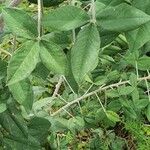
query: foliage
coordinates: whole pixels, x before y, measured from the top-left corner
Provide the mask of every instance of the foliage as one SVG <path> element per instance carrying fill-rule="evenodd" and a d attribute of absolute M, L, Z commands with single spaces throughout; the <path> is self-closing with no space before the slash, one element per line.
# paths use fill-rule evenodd
<path fill-rule="evenodd" d="M 13 150 L 42 150 L 57 149 L 65 150 L 69 149 L 76 150 L 117 150 L 132 149 L 145 150 L 150 148 L 150 130 L 149 126 L 150 118 L 150 72 L 150 13 L 149 8 L 150 4 L 150 0 L 73 0 L 67 1 L 59 0 L 55 1 L 43 0 L 33 1 L 35 0 L 22 1 L 19 6 L 13 8 L 20 3 L 12 2 L 10 6 L 8 1 L 4 0 L 0 7 L 1 16 L 0 17 L 0 121 L 0 149 Z"/>

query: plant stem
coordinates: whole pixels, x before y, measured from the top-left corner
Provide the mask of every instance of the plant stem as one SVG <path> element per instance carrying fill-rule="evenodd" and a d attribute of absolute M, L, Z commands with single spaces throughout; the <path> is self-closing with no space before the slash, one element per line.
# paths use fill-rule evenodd
<path fill-rule="evenodd" d="M 75 28 L 74 30 L 73 28 L 72 33 L 72 43 L 74 44 L 76 40 Z"/>
<path fill-rule="evenodd" d="M 58 114 L 65 109 L 66 109 L 72 105 L 79 102 L 80 101 L 93 95 L 96 93 L 98 93 L 106 90 L 112 88 L 120 86 L 126 84 L 130 84 L 130 81 L 128 80 L 126 81 L 124 81 L 116 83 L 106 86 L 103 87 L 103 86 L 94 91 L 91 92 L 76 99 L 70 102 L 64 106 L 62 107 L 58 110 L 52 114 L 50 115 L 53 116 L 54 116 Z M 139 78 L 138 77 L 138 81 L 149 80 L 150 80 L 150 76 L 145 77 Z"/>
<path fill-rule="evenodd" d="M 16 50 L 17 46 L 17 39 L 15 38 L 17 38 L 15 34 L 13 38 L 13 44 L 12 42 L 13 46 L 12 48 L 13 52 Z"/>
<path fill-rule="evenodd" d="M 147 88 L 147 92 L 149 101 L 150 103 L 150 94 L 149 87 L 147 79 L 145 79 L 145 83 Z"/>
<path fill-rule="evenodd" d="M 74 44 L 76 40 L 76 36 L 75 29 L 73 29 L 72 32 L 72 43 Z M 71 0 L 70 5 L 74 6 L 75 5 L 75 1 L 73 0 Z"/>
<path fill-rule="evenodd" d="M 95 24 L 96 22 L 96 14 L 95 5 L 95 1 L 93 0 L 91 0 L 91 4 L 93 4 L 91 6 L 92 18 L 91 22 Z"/>
<path fill-rule="evenodd" d="M 98 95 L 96 94 L 98 93 L 95 93 L 96 97 L 97 97 L 102 108 L 104 112 L 105 114 L 106 112 L 106 110 L 103 105 Z"/>
<path fill-rule="evenodd" d="M 58 82 L 59 83 L 57 83 L 52 97 L 56 97 L 61 86 L 63 81 L 63 77 L 61 75 Z"/>
<path fill-rule="evenodd" d="M 63 76 L 64 81 L 66 82 L 73 94 L 76 94 L 67 80 L 65 76 Z"/>
<path fill-rule="evenodd" d="M 38 39 L 41 40 L 42 30 L 42 5 L 43 1 L 42 0 L 38 0 Z"/>
<path fill-rule="evenodd" d="M 139 78 L 138 67 L 137 60 L 135 63 L 136 69 L 137 80 Z"/>

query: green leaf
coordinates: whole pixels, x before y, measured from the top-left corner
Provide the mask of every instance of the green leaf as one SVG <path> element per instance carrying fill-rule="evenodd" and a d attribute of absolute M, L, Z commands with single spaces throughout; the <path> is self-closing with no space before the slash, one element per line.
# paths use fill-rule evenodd
<path fill-rule="evenodd" d="M 128 98 L 119 98 L 119 100 L 122 106 L 126 107 L 127 108 L 131 108 L 132 105 L 130 104 L 134 103 L 132 101 L 127 99 Z"/>
<path fill-rule="evenodd" d="M 63 6 L 65 7 L 61 7 L 49 12 L 49 13 L 44 16 L 43 21 L 44 27 L 48 28 L 52 30 L 59 30 L 64 31 L 74 29 L 81 26 L 89 21 L 89 17 L 85 11 L 79 8 L 72 6 Z"/>
<path fill-rule="evenodd" d="M 118 88 L 119 95 L 127 95 L 133 92 L 134 88 L 130 86 L 125 86 L 127 87 L 121 86 L 119 87 Z"/>
<path fill-rule="evenodd" d="M 44 98 L 39 100 L 35 102 L 34 101 L 33 108 L 34 112 L 38 112 L 39 111 L 43 109 L 41 108 L 43 108 L 49 104 L 53 101 L 54 101 L 55 97 L 46 97 L 48 98 Z"/>
<path fill-rule="evenodd" d="M 0 115 L 0 124 L 3 129 L 9 133 L 10 134 L 4 133 L 3 139 L 6 149 L 17 149 L 25 150 L 29 149 L 30 150 L 34 150 L 41 149 L 40 144 L 39 142 L 30 135 L 29 136 L 27 125 L 26 127 L 26 123 L 22 117 L 19 113 L 19 111 L 15 109 L 17 108 L 11 107 L 13 108 L 8 107 L 8 111 Z"/>
<path fill-rule="evenodd" d="M 28 41 L 19 48 L 14 54 L 11 58 L 9 63 L 7 73 L 7 77 L 8 85 L 10 85 L 20 81 L 28 77 L 34 69 L 35 68 L 37 63 L 39 60 L 39 44 L 32 41 Z"/>
<path fill-rule="evenodd" d="M 120 4 L 125 1 L 123 0 L 97 0 L 97 1 L 102 3 L 106 5 L 107 7 L 110 6 L 115 6 Z"/>
<path fill-rule="evenodd" d="M 67 58 L 64 53 L 62 49 L 60 48 L 62 47 L 60 47 L 54 43 L 49 41 L 50 42 L 45 41 L 41 41 L 40 45 L 41 53 L 40 51 L 40 56 L 41 60 L 43 63 L 49 70 L 62 75 L 65 75 L 67 72 L 68 71 Z"/>
<path fill-rule="evenodd" d="M 6 76 L 7 72 L 7 62 L 4 61 L 0 59 L 0 80 L 4 78 Z"/>
<path fill-rule="evenodd" d="M 150 121 L 150 104 L 149 104 L 146 110 L 146 115 L 148 120 Z"/>
<path fill-rule="evenodd" d="M 114 100 L 110 101 L 110 102 L 107 106 L 108 111 L 109 110 L 114 111 L 116 112 L 120 110 L 122 106 L 119 99 Z"/>
<path fill-rule="evenodd" d="M 136 53 L 137 51 L 133 53 L 127 53 L 127 55 L 125 55 L 125 59 L 126 63 L 131 65 L 135 66 L 136 63 L 138 59 L 139 55 L 140 54 Z"/>
<path fill-rule="evenodd" d="M 96 85 L 102 85 L 106 83 L 107 81 L 107 80 L 106 76 L 99 76 L 95 78 L 94 83 Z"/>
<path fill-rule="evenodd" d="M 40 61 L 36 66 L 36 67 L 32 73 L 32 75 L 33 75 L 41 79 L 45 80 L 48 76 L 50 72 L 49 71 Z"/>
<path fill-rule="evenodd" d="M 150 33 L 150 22 L 147 23 L 141 26 L 137 29 L 132 31 L 127 32 L 126 35 L 127 40 L 129 44 L 129 48 L 131 52 L 135 51 L 142 47 L 144 44 L 150 40 L 150 35 L 149 37 Z"/>
<path fill-rule="evenodd" d="M 0 113 L 2 113 L 7 109 L 6 104 L 2 103 L 0 105 Z"/>
<path fill-rule="evenodd" d="M 41 143 L 44 143 L 46 138 L 47 138 L 47 137 L 49 133 L 49 131 L 51 124 L 47 119 L 39 117 L 35 117 L 31 119 L 28 125 L 30 135 L 31 135 Z"/>
<path fill-rule="evenodd" d="M 116 70 L 110 72 L 106 75 L 107 77 L 107 79 L 109 82 L 114 81 L 112 82 L 117 81 L 118 81 L 118 80 L 120 77 L 120 73 Z"/>
<path fill-rule="evenodd" d="M 27 126 L 31 129 L 45 131 L 49 130 L 49 129 L 51 125 L 51 123 L 46 119 L 39 117 L 35 117 L 31 119 L 29 125 Z"/>
<path fill-rule="evenodd" d="M 8 131 L 6 132 L 8 132 L 12 135 L 14 135 L 18 137 L 25 137 L 27 136 L 26 127 L 24 125 L 24 121 L 22 120 L 22 116 L 21 118 L 20 117 L 19 115 L 16 116 L 17 113 L 15 112 L 12 113 L 16 115 L 14 115 L 13 115 L 7 111 L 6 112 L 0 115 L 0 125 Z M 14 111 L 16 111 L 15 109 Z M 19 120 L 18 118 L 19 118 L 20 118 Z M 9 107 L 8 108 L 9 110 Z"/>
<path fill-rule="evenodd" d="M 117 90 L 115 89 L 109 89 L 111 90 L 107 90 L 106 95 L 111 98 L 119 97 L 119 94 Z"/>
<path fill-rule="evenodd" d="M 150 8 L 149 10 L 150 5 L 150 1 L 148 0 L 141 0 L 143 1 L 139 0 L 132 0 L 132 5 L 137 8 L 141 10 L 150 15 Z"/>
<path fill-rule="evenodd" d="M 103 11 L 97 14 L 97 21 L 98 25 L 101 25 L 104 29 L 112 31 L 119 31 L 117 32 L 132 30 L 137 28 L 143 24 L 144 24 L 149 21 L 150 21 L 150 16 L 146 14 L 140 10 L 137 9 L 127 4 L 123 3 L 124 4 L 117 5 L 117 6 L 104 9 Z"/>
<path fill-rule="evenodd" d="M 113 58 L 108 55 L 104 55 L 104 53 L 101 57 L 100 55 L 100 61 L 103 66 L 106 66 L 110 64 L 113 64 L 115 61 Z"/>
<path fill-rule="evenodd" d="M 97 1 L 95 2 L 96 10 L 95 10 L 97 14 L 100 10 L 101 11 L 106 8 L 106 5 L 100 1 Z"/>
<path fill-rule="evenodd" d="M 103 47 L 111 43 L 119 34 L 119 33 L 105 30 L 103 29 L 99 29 L 100 31 L 101 45 L 101 47 Z"/>
<path fill-rule="evenodd" d="M 126 98 L 122 99 L 121 97 L 120 100 L 122 107 L 123 105 L 123 110 L 125 114 L 126 117 L 130 118 L 137 119 L 138 115 L 137 117 L 137 114 L 135 110 L 135 107 L 133 101 Z"/>
<path fill-rule="evenodd" d="M 143 70 L 150 70 L 150 57 L 144 56 L 140 58 L 139 57 L 137 64 L 138 62 L 138 69 Z"/>
<path fill-rule="evenodd" d="M 4 23 L 5 21 L 6 27 L 7 25 L 10 30 L 11 30 L 13 34 L 23 37 L 30 39 L 32 39 L 36 37 L 37 37 L 37 28 L 36 21 L 29 16 L 26 12 L 15 8 L 5 8 L 3 11 Z"/>
<path fill-rule="evenodd" d="M 139 90 L 136 86 L 131 94 L 132 98 L 132 99 L 135 103 L 136 102 L 139 100 L 140 94 L 139 95 Z"/>
<path fill-rule="evenodd" d="M 112 111 L 106 111 L 106 115 L 108 118 L 109 119 L 114 122 L 119 122 L 120 120 L 120 118 L 118 114 Z"/>
<path fill-rule="evenodd" d="M 78 93 L 78 87 L 79 89 L 77 82 L 76 82 L 72 72 L 71 63 L 71 59 L 70 54 L 71 56 L 71 52 L 70 50 L 67 56 L 68 56 L 67 59 L 68 57 L 68 62 L 69 70 L 67 76 L 66 74 L 66 79 L 75 93 Z"/>
<path fill-rule="evenodd" d="M 149 99 L 141 99 L 135 102 L 135 107 L 138 109 L 142 109 L 146 107 L 149 103 Z"/>
<path fill-rule="evenodd" d="M 69 127 L 67 126 L 68 124 L 68 120 L 64 118 L 60 117 L 46 117 L 51 123 L 51 130 L 56 132 L 64 130 Z"/>
<path fill-rule="evenodd" d="M 26 80 L 23 80 L 14 84 L 10 85 L 9 88 L 13 96 L 18 103 L 24 106 L 26 110 L 31 110 L 33 102 L 33 93 L 31 84 L 29 80 L 28 79 L 24 79 Z"/>
<path fill-rule="evenodd" d="M 79 33 L 77 37 L 77 39 L 71 51 L 71 63 L 72 71 L 76 81 L 79 83 L 83 80 L 86 74 L 91 71 L 95 68 L 98 62 L 98 55 L 100 47 L 100 40 L 99 33 L 97 30 L 96 26 L 92 24 L 89 25 L 84 27 Z"/>
<path fill-rule="evenodd" d="M 73 118 L 72 118 L 68 120 L 68 125 L 67 123 L 68 128 L 72 131 L 76 130 L 80 131 L 78 130 L 82 130 L 85 125 L 85 123 L 83 119 L 84 118 L 82 118 L 78 116 Z"/>
<path fill-rule="evenodd" d="M 57 33 L 51 32 L 53 33 L 49 33 L 43 36 L 42 35 L 42 39 L 49 42 L 50 41 L 54 42 L 55 43 L 63 48 L 65 48 L 69 46 L 70 46 L 71 42 L 71 40 L 66 32 L 55 32 Z"/>
<path fill-rule="evenodd" d="M 133 73 L 131 74 L 129 80 L 130 78 L 130 82 L 131 86 L 136 87 L 138 83 L 137 82 L 137 75 L 136 75 Z"/>
<path fill-rule="evenodd" d="M 29 136 L 28 138 L 20 137 L 18 137 L 14 135 L 12 136 L 13 135 L 9 135 L 4 138 L 4 142 L 7 146 L 8 149 L 12 149 L 19 150 L 17 149 L 26 150 L 28 149 L 29 150 L 36 150 L 41 149 L 41 147 L 37 141 L 32 137 Z"/>

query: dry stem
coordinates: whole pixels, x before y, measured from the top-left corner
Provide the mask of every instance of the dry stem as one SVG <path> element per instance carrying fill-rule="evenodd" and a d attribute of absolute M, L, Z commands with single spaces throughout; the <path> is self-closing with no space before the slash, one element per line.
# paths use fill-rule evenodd
<path fill-rule="evenodd" d="M 103 87 L 103 86 L 94 91 L 91 92 L 76 99 L 70 102 L 62 107 L 52 114 L 50 115 L 53 116 L 54 116 L 58 114 L 64 110 L 65 108 L 65 110 L 72 105 L 79 102 L 84 99 L 89 97 L 95 94 L 96 93 L 98 93 L 106 90 L 112 88 L 120 86 L 126 84 L 130 84 L 130 81 L 128 80 L 126 81 L 124 81 L 116 83 L 109 85 Z M 150 80 L 150 76 L 145 77 L 139 78 L 138 77 L 138 81 L 149 80 Z"/>
<path fill-rule="evenodd" d="M 61 76 L 57 84 L 56 85 L 53 95 L 53 97 L 56 97 L 63 82 L 63 77 Z"/>

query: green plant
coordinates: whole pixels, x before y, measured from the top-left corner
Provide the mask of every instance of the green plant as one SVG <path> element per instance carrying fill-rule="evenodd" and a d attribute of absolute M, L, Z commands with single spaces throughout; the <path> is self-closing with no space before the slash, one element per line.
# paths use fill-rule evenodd
<path fill-rule="evenodd" d="M 150 35 L 150 15 L 149 8 L 150 4 L 149 0 L 74 0 L 49 2 L 44 0 L 39 0 L 35 1 L 29 1 L 38 5 L 30 5 L 27 1 L 23 1 L 18 9 L 12 7 L 18 5 L 20 1 L 12 1 L 10 6 L 6 8 L 7 2 L 0 6 L 0 10 L 2 13 L 0 20 L 1 41 L 0 46 L 0 143 L 1 149 L 15 150 L 54 149 L 100 149 L 104 150 L 133 149 L 146 149 L 150 147 L 149 137 L 150 105 L 150 86 L 149 82 L 150 78 Z M 45 6 L 50 8 L 42 7 Z"/>

